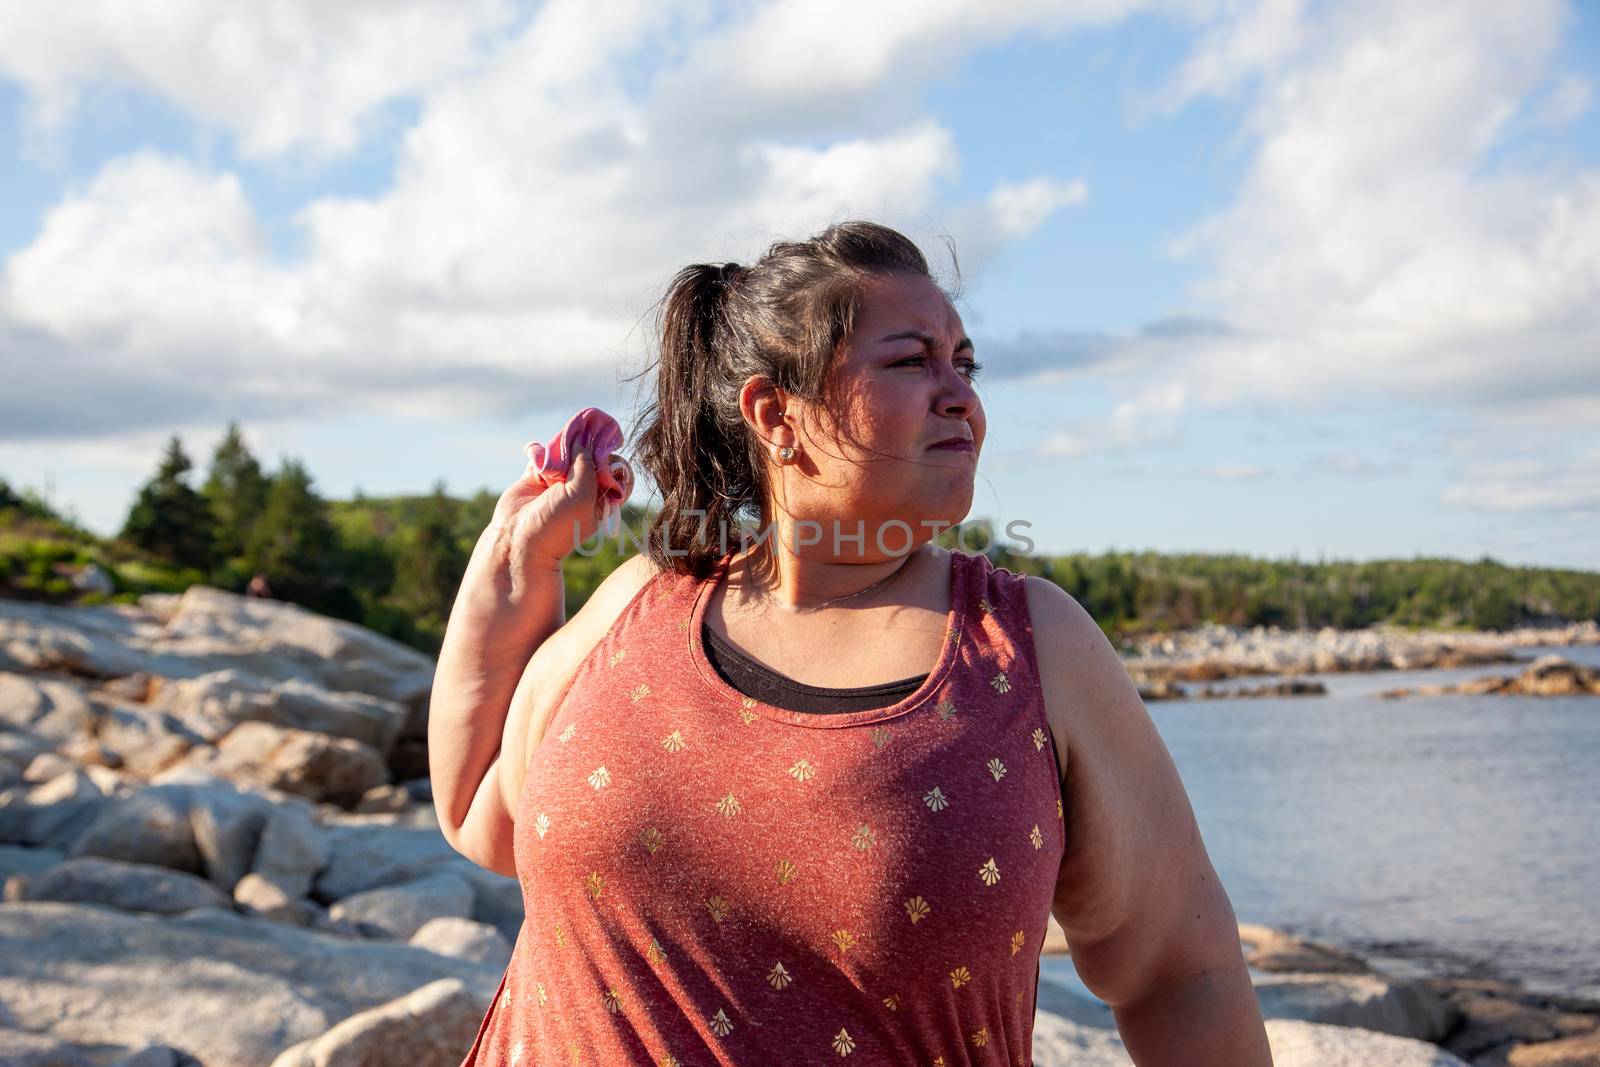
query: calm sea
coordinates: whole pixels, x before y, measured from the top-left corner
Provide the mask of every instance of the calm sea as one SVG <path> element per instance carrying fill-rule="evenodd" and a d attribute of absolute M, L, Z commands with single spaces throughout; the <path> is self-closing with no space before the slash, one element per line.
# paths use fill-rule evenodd
<path fill-rule="evenodd" d="M 1207 845 L 1240 918 L 1349 946 L 1398 973 L 1484 974 L 1523 980 L 1530 987 L 1600 997 L 1600 698 L 1461 697 L 1378 698 L 1381 690 L 1517 672 L 1517 666 L 1452 670 L 1318 675 L 1330 690 L 1327 697 L 1150 703 L 1150 711 L 1183 777 Z M 1548 651 L 1600 668 L 1600 647 L 1521 650 L 1530 657 Z M 1046 961 L 1046 976 L 1072 984 L 1068 961 Z"/>

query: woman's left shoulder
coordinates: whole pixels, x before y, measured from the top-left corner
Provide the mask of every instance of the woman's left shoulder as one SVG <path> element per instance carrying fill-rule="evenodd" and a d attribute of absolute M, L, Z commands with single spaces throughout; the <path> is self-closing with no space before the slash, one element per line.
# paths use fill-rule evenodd
<path fill-rule="evenodd" d="M 1074 723 L 1086 715 L 1121 715 L 1144 710 L 1139 694 L 1109 638 L 1085 608 L 1067 591 L 1047 578 L 1030 574 L 1022 575 L 1046 712 L 1059 737 L 1070 737 Z"/>

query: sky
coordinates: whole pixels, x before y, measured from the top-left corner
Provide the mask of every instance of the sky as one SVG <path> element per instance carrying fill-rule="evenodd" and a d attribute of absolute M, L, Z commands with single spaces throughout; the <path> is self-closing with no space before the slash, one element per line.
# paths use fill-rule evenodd
<path fill-rule="evenodd" d="M 919 240 L 950 287 L 985 367 L 978 381 L 989 424 L 971 516 L 1018 527 L 1040 552 L 1152 549 L 1311 559 L 1446 557 L 1600 569 L 1600 6 L 1556 0 L 1209 0 L 649 2 L 465 0 L 294 0 L 248 5 L 171 0 L 161 4 L 8 5 L 0 10 L 0 478 L 37 490 L 98 533 L 113 533 L 174 432 L 202 469 L 231 419 L 266 466 L 303 459 L 324 496 L 502 489 L 521 474 L 525 441 L 550 437 L 579 407 L 600 406 L 628 425 L 645 398 L 649 311 L 675 270 L 691 262 L 753 261 L 772 240 L 805 236 L 846 217 L 885 221 Z"/>

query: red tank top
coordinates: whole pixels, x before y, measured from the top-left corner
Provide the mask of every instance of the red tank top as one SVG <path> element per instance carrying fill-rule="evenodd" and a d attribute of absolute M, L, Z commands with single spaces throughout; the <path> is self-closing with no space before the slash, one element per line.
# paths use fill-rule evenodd
<path fill-rule="evenodd" d="M 1024 577 L 971 553 L 951 552 L 951 602 L 940 659 L 920 688 L 890 706 L 822 715 L 783 709 L 744 696 L 725 682 L 706 658 L 700 635 L 711 588 L 727 574 L 730 553 L 707 581 L 664 571 L 644 586 L 576 671 L 531 759 L 515 819 L 514 852 L 527 912 L 508 968 L 463 1065 L 619 1064 L 714 1065 L 786 1064 L 1029 1064 L 1040 953 L 1064 843 L 1059 770 L 1040 691 Z"/>

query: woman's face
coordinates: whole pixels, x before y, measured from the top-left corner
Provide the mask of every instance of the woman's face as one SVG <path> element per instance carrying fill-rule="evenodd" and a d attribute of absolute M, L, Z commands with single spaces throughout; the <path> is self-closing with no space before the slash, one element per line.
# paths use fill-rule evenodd
<path fill-rule="evenodd" d="M 973 498 L 975 473 L 986 430 L 985 412 L 971 381 L 976 359 L 958 312 L 939 287 L 927 278 L 896 275 L 873 279 L 862 294 L 852 334 L 841 346 L 837 365 L 841 426 L 837 435 L 819 406 L 792 399 L 785 410 L 799 453 L 796 463 L 771 468 L 780 507 L 795 519 L 810 519 L 822 525 L 816 550 L 826 557 L 884 559 L 926 541 L 967 516 Z M 969 450 L 931 447 L 952 436 L 971 440 Z M 864 547 L 848 539 L 860 529 L 866 534 Z M 832 551 L 835 522 L 839 530 L 839 551 Z M 783 434 L 767 432 L 767 440 L 780 440 Z M 912 529 L 888 525 L 897 519 Z"/>

